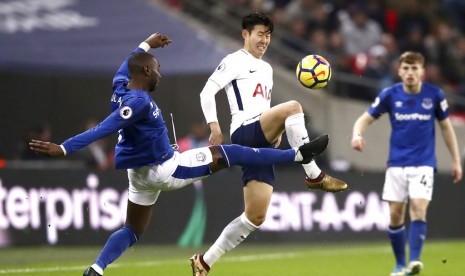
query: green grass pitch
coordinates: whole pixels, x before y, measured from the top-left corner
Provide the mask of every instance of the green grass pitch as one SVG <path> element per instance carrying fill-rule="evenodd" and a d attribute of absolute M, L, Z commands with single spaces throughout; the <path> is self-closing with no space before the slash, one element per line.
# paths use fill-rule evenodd
<path fill-rule="evenodd" d="M 388 275 L 394 265 L 394 261 L 388 241 L 381 243 L 356 243 L 328 244 L 280 244 L 270 245 L 244 244 L 223 257 L 220 261 L 216 263 L 209 275 L 216 276 L 243 276 L 306 275 L 320 276 L 329 275 L 357 276 Z M 21 247 L 0 249 L 0 275 L 20 276 L 43 275 L 81 275 L 85 268 L 92 262 L 99 252 L 100 247 Z M 188 258 L 196 252 L 202 252 L 205 248 L 195 249 L 189 248 L 183 249 L 173 246 L 145 245 L 141 243 L 126 252 L 121 258 L 107 268 L 105 276 L 140 275 L 191 275 L 190 265 Z M 428 241 L 425 245 L 422 258 L 425 266 L 422 276 L 458 276 L 465 275 L 465 240 L 455 240 L 453 241 Z"/>

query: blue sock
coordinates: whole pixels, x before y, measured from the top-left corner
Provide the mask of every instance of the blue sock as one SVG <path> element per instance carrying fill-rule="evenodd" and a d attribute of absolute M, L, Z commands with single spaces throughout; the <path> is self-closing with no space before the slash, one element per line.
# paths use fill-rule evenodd
<path fill-rule="evenodd" d="M 234 145 L 222 145 L 217 147 L 225 160 L 226 164 L 230 167 L 235 165 L 246 166 L 257 166 L 272 165 L 282 163 L 289 163 L 295 161 L 296 151 L 293 149 L 283 150 L 268 148 L 260 148 L 260 149 L 244 147 L 243 146 L 232 144 Z"/>
<path fill-rule="evenodd" d="M 112 234 L 107 241 L 105 245 L 97 259 L 96 258 L 95 263 L 103 270 L 111 263 L 119 257 L 120 257 L 123 252 L 129 247 L 133 245 L 138 239 L 134 231 L 130 228 L 125 226 Z"/>
<path fill-rule="evenodd" d="M 395 256 L 396 262 L 397 265 L 404 266 L 406 265 L 405 258 L 405 253 L 406 233 L 405 226 L 403 225 L 399 225 L 401 226 L 393 227 L 389 226 L 388 235 L 390 239 L 393 252 Z"/>
<path fill-rule="evenodd" d="M 410 261 L 412 261 L 419 260 L 424 242 L 426 237 L 427 228 L 427 224 L 425 221 L 419 220 L 415 220 L 410 223 L 409 240 L 410 257 Z"/>

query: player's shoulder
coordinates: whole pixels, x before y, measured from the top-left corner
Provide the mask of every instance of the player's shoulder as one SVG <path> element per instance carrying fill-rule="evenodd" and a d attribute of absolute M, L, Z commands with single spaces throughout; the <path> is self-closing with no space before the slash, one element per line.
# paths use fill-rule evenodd
<path fill-rule="evenodd" d="M 444 94 L 443 90 L 439 87 L 430 83 L 424 82 L 422 84 L 422 89 L 427 92 L 430 93 L 437 95 L 441 95 Z"/>
<path fill-rule="evenodd" d="M 223 58 L 223 62 L 228 63 L 236 64 L 240 64 L 245 59 L 248 57 L 248 53 L 243 49 L 241 49 L 229 54 Z"/>
<path fill-rule="evenodd" d="M 380 91 L 379 96 L 381 98 L 386 98 L 398 93 L 402 92 L 403 88 L 402 87 L 402 83 L 397 83 L 395 84 L 384 88 Z"/>

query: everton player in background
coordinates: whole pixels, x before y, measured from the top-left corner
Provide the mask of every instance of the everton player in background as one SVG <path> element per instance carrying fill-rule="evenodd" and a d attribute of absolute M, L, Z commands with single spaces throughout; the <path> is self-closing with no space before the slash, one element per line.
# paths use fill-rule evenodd
<path fill-rule="evenodd" d="M 445 143 L 452 157 L 452 172 L 454 184 L 462 179 L 462 170 L 456 135 L 450 120 L 448 105 L 443 91 L 437 87 L 422 81 L 424 74 L 424 58 L 420 53 L 412 52 L 405 52 L 400 56 L 398 74 L 402 82 L 382 90 L 369 109 L 357 119 L 353 127 L 352 148 L 359 151 L 363 151 L 365 144 L 363 135 L 367 127 L 384 114 L 389 117 L 392 127 L 390 141 L 390 149 L 382 198 L 389 203 L 390 213 L 390 221 L 388 233 L 396 261 L 396 265 L 390 276 L 417 275 L 423 268 L 423 264 L 420 260 L 422 248 L 427 234 L 427 209 L 433 193 L 433 178 L 436 167 L 435 146 L 435 119 L 439 122 L 440 129 Z M 405 215 L 407 203 L 409 203 L 410 222 L 408 235 L 409 253 L 409 263 L 406 263 L 406 236 Z"/>

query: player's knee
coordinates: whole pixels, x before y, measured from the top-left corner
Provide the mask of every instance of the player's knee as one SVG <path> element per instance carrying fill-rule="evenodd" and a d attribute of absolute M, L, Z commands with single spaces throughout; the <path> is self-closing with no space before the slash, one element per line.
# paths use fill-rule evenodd
<path fill-rule="evenodd" d="M 212 173 L 216 172 L 220 170 L 228 167 L 228 165 L 225 159 L 224 159 L 217 146 L 210 146 L 209 148 L 212 155 L 212 163 L 210 163 L 210 169 Z"/>
<path fill-rule="evenodd" d="M 303 111 L 303 109 L 300 103 L 294 100 L 291 100 L 286 103 L 288 107 L 288 111 L 290 114 L 291 115 L 304 112 Z"/>
<path fill-rule="evenodd" d="M 254 225 L 257 227 L 258 227 L 263 224 L 266 218 L 266 214 L 253 214 L 251 215 L 246 215 L 247 219 Z"/>

